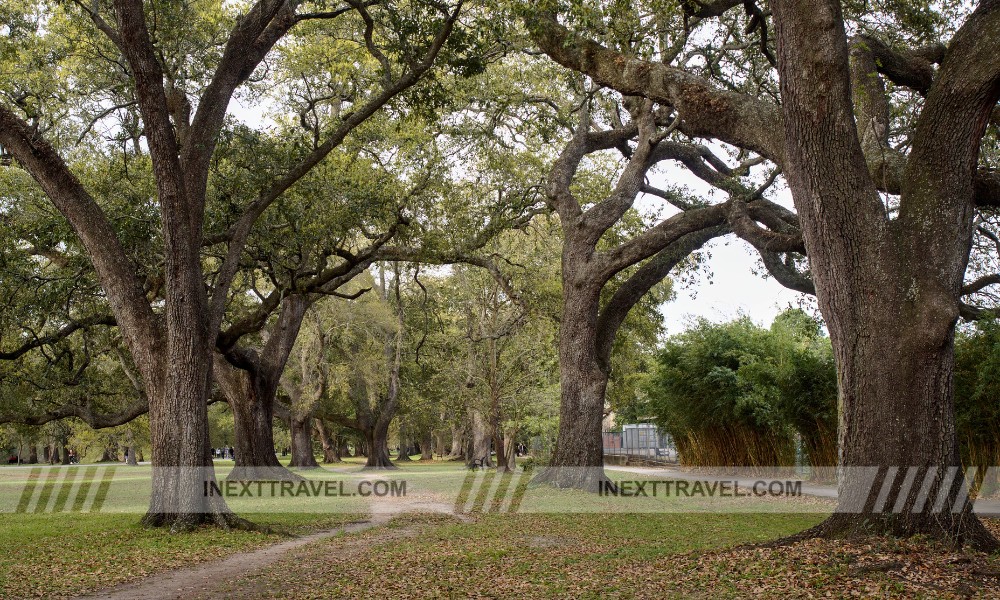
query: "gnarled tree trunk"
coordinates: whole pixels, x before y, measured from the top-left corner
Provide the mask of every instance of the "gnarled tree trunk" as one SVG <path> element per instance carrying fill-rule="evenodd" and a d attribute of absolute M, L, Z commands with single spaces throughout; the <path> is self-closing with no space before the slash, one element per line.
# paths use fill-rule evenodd
<path fill-rule="evenodd" d="M 238 369 L 229 364 L 221 356 L 216 355 L 216 379 L 233 413 L 234 427 L 235 466 L 226 478 L 233 480 L 284 480 L 301 478 L 286 469 L 279 461 L 274 449 L 273 427 L 274 411 L 277 383 L 260 371 Z"/>
<path fill-rule="evenodd" d="M 300 468 L 318 468 L 319 466 L 315 458 L 312 440 L 312 423 L 313 419 L 312 415 L 307 415 L 303 417 L 292 416 L 290 420 L 291 446 L 291 459 L 290 466 Z"/>
<path fill-rule="evenodd" d="M 412 442 L 410 438 L 410 427 L 404 423 L 401 423 L 399 429 L 399 451 L 397 455 L 397 462 L 412 462 L 410 455 L 412 452 Z"/>
<path fill-rule="evenodd" d="M 599 289 L 577 285 L 564 274 L 564 285 L 573 286 L 563 293 L 563 314 L 560 330 L 559 353 L 561 396 L 559 429 L 556 446 L 549 467 L 539 474 L 538 480 L 559 487 L 569 487 L 597 491 L 599 483 L 607 480 L 603 470 L 602 424 L 608 376 L 598 360 L 597 325 Z"/>
<path fill-rule="evenodd" d="M 400 293 L 400 274 L 398 265 L 394 263 L 394 276 L 393 285 L 395 293 L 396 325 L 396 332 L 385 339 L 384 350 L 389 370 L 389 380 L 385 397 L 380 397 L 375 408 L 371 407 L 365 393 L 356 397 L 356 409 L 361 430 L 364 434 L 367 445 L 367 453 L 366 469 L 396 469 L 389 459 L 388 442 L 388 433 L 391 422 L 395 416 L 398 404 L 402 355 L 404 340 L 404 310 Z M 385 299 L 389 300 L 389 291 L 385 281 L 385 271 L 380 272 L 380 286 Z"/>
<path fill-rule="evenodd" d="M 487 467 L 491 467 L 495 466 L 491 455 L 491 438 L 487 423 L 481 411 L 475 408 L 469 408 L 470 426 L 469 448 L 466 457 L 466 464 L 470 467 L 476 466 Z"/>
<path fill-rule="evenodd" d="M 447 456 L 447 460 L 460 460 L 463 458 L 464 448 L 463 440 L 465 436 L 465 433 L 462 427 L 457 424 L 453 424 L 451 428 L 451 435 L 452 433 L 450 449 Z"/>
<path fill-rule="evenodd" d="M 364 431 L 367 451 L 366 469 L 396 469 L 397 467 L 391 462 L 388 447 L 388 435 L 389 423 L 376 422 L 373 426 L 369 427 Z"/>
<path fill-rule="evenodd" d="M 435 441 L 433 432 L 429 429 L 426 429 L 421 439 L 421 461 L 432 461 L 434 457 L 434 451 Z"/>
<path fill-rule="evenodd" d="M 273 423 L 277 392 L 280 380 L 301 327 L 305 314 L 312 302 L 305 296 L 294 294 L 283 298 L 277 321 L 267 331 L 266 341 L 259 353 L 255 350 L 234 347 L 229 349 L 227 358 L 215 354 L 215 376 L 233 412 L 236 455 L 234 468 L 227 478 L 235 480 L 294 480 L 302 478 L 287 470 L 279 461 L 274 450 Z"/>
<path fill-rule="evenodd" d="M 841 410 L 839 508 L 817 531 L 829 535 L 885 533 L 906 536 L 920 533 L 958 543 L 971 542 L 985 549 L 995 549 L 998 543 L 973 514 L 966 496 L 954 424 L 953 340 L 974 226 L 973 200 L 978 150 L 987 121 L 1000 96 L 1000 58 L 994 34 L 1000 27 L 1000 2 L 983 2 L 954 37 L 919 115 L 901 186 L 898 217 L 889 218 L 869 171 L 862 145 L 886 146 L 875 131 L 888 131 L 888 108 L 874 62 L 856 79 L 853 102 L 846 34 L 839 2 L 832 0 L 777 0 L 773 3 L 778 39 L 778 63 L 785 121 L 786 173 L 801 220 L 819 302 L 830 331 L 838 368 Z M 854 68 L 865 66 L 859 54 Z"/>
<path fill-rule="evenodd" d="M 322 419 L 317 418 L 315 421 L 316 430 L 320 440 L 324 455 L 323 462 L 326 464 L 342 462 L 342 454 L 344 443 L 337 435 L 332 436 L 329 434 L 328 429 Z"/>

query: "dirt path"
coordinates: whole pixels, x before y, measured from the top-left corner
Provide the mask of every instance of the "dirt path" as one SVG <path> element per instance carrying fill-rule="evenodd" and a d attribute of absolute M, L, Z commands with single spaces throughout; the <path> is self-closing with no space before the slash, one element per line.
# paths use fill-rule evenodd
<path fill-rule="evenodd" d="M 347 533 L 357 533 L 388 522 L 389 516 L 347 524 L 340 528 L 326 530 L 293 539 L 247 553 L 238 553 L 223 559 L 184 569 L 152 575 L 139 581 L 99 591 L 91 595 L 82 596 L 78 599 L 143 600 L 174 598 L 186 598 L 206 591 L 222 581 L 230 580 L 250 571 L 267 565 L 278 559 L 289 550 L 321 540 Z"/>
<path fill-rule="evenodd" d="M 181 599 L 209 595 L 215 589 L 250 572 L 267 566 L 286 556 L 289 550 L 341 535 L 359 533 L 386 524 L 396 516 L 408 512 L 453 514 L 453 506 L 432 498 L 411 498 L 407 499 L 386 499 L 371 505 L 371 517 L 367 520 L 349 523 L 341 527 L 317 532 L 283 542 L 250 552 L 238 553 L 223 559 L 169 572 L 154 574 L 140 580 L 77 597 L 76 600 L 94 599 L 113 600 L 154 600 Z M 390 530 L 382 534 L 388 537 L 404 537 L 412 533 L 405 528 L 398 530 Z M 457 515 L 460 520 L 469 520 L 467 516 Z"/>

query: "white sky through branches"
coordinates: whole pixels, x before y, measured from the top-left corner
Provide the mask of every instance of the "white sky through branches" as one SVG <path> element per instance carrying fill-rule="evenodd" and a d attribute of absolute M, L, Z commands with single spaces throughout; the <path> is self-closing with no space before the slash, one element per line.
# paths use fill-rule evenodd
<path fill-rule="evenodd" d="M 711 256 L 687 283 L 675 279 L 675 299 L 661 306 L 667 336 L 681 333 L 694 319 L 703 318 L 716 322 L 731 320 L 742 314 L 748 315 L 758 324 L 768 326 L 776 315 L 790 306 L 798 306 L 806 296 L 786 289 L 767 275 L 751 246 L 733 235 L 712 241 L 705 249 Z M 715 202 L 724 201 L 720 193 L 682 167 L 672 164 L 662 164 L 653 172 L 650 183 L 662 188 L 684 187 L 694 194 L 710 197 Z M 267 120 L 266 107 L 259 105 L 245 106 L 237 97 L 230 105 L 231 114 L 248 125 L 255 126 Z M 655 211 L 662 207 L 662 201 L 648 196 L 637 199 L 636 208 L 642 211 Z M 774 194 L 774 200 L 790 207 L 791 202 L 785 189 Z M 726 152 L 716 144 L 712 149 L 722 158 Z"/>

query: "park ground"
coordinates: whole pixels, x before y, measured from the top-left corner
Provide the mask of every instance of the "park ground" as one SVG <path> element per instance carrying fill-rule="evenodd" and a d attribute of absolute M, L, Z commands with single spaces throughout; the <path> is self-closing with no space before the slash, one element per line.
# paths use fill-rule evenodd
<path fill-rule="evenodd" d="M 271 532 L 203 530 L 182 534 L 141 528 L 137 513 L 0 513 L 0 598 L 121 597 L 283 598 L 426 597 L 458 598 L 615 597 L 969 597 L 1000 598 L 1000 557 L 942 547 L 923 539 L 829 541 L 812 539 L 779 546 L 768 542 L 802 531 L 822 520 L 832 503 L 816 498 L 746 500 L 747 505 L 719 504 L 692 510 L 656 510 L 645 504 L 638 512 L 610 512 L 577 492 L 558 491 L 558 500 L 568 506 L 590 506 L 580 512 L 499 512 L 473 495 L 467 502 L 436 502 L 432 494 L 396 508 L 390 503 L 331 514 L 270 512 L 246 515 Z M 449 474 L 466 477 L 459 464 L 435 462 L 407 465 L 391 476 L 438 481 Z M 333 472 L 356 470 L 360 465 L 348 462 Z M 1000 522 L 988 521 L 989 526 L 1000 534 Z M 673 499 L 650 500 L 668 506 Z M 461 504 L 472 510 L 453 510 Z"/>

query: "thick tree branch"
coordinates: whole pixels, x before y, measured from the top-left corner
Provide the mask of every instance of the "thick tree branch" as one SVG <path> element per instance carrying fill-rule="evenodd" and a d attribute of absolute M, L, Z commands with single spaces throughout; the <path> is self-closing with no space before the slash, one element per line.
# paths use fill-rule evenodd
<path fill-rule="evenodd" d="M 18 423 L 35 426 L 43 425 L 49 422 L 74 417 L 82 420 L 93 428 L 98 429 L 118 426 L 127 423 L 148 412 L 148 401 L 144 396 L 121 411 L 114 413 L 96 413 L 90 405 L 82 405 L 68 404 L 42 412 L 27 415 L 21 414 L 0 414 L 0 423 Z"/>
<path fill-rule="evenodd" d="M 162 68 L 148 29 L 141 0 L 115 0 L 114 4 L 119 24 L 122 51 L 132 70 L 138 103 L 153 165 L 157 174 L 156 185 L 166 228 L 173 236 L 189 238 L 176 240 L 178 244 L 200 243 L 203 211 L 203 194 L 193 194 L 184 189 L 184 180 L 177 140 L 170 118 Z M 176 227 L 183 223 L 184 228 Z"/>
<path fill-rule="evenodd" d="M 934 65 L 943 61 L 946 49 L 942 43 L 913 50 L 897 51 L 878 39 L 867 35 L 857 36 L 853 46 L 863 46 L 866 52 L 871 55 L 878 72 L 894 83 L 911 89 L 925 95 L 934 81 Z"/>
<path fill-rule="evenodd" d="M 776 281 L 786 288 L 802 293 L 815 296 L 816 291 L 814 282 L 804 274 L 795 269 L 791 261 L 783 261 L 778 253 L 758 248 L 764 266 Z"/>
<path fill-rule="evenodd" d="M 777 105 L 749 96 L 720 89 L 707 80 L 668 65 L 634 59 L 611 50 L 593 41 L 575 35 L 559 23 L 553 15 L 540 14 L 526 20 L 525 24 L 531 36 L 546 54 L 564 66 L 588 75 L 599 83 L 627 95 L 646 97 L 664 106 L 672 107 L 681 117 L 680 131 L 693 137 L 709 137 L 751 150 L 779 164 L 783 158 L 782 119 Z"/>
<path fill-rule="evenodd" d="M 212 296 L 210 312 L 213 325 L 218 326 L 222 321 L 230 287 L 238 269 L 239 259 L 254 224 L 260 216 L 276 199 L 308 173 L 345 139 L 347 135 L 379 110 L 395 96 L 416 84 L 431 67 L 444 46 L 453 29 L 462 6 L 461 1 L 440 28 L 421 60 L 394 83 L 357 110 L 346 116 L 334 132 L 318 147 L 301 160 L 297 165 L 260 194 L 244 211 L 240 218 L 227 234 L 229 249 L 218 274 Z"/>
<path fill-rule="evenodd" d="M 886 212 L 869 171 L 858 133 L 851 93 L 848 46 L 839 3 L 832 0 L 806 3 L 776 0 L 772 4 L 778 36 L 778 66 L 781 82 L 786 150 L 784 172 L 802 220 L 804 241 L 811 257 L 827 261 L 837 260 L 862 265 L 887 237 L 888 224 Z M 835 281 L 816 281 L 822 290 L 847 302 L 859 302 L 857 285 L 872 285 L 846 273 Z"/>
<path fill-rule="evenodd" d="M 906 156 L 890 147 L 890 104 L 879 68 L 881 56 L 872 48 L 888 49 L 871 38 L 859 37 L 850 42 L 850 70 L 854 107 L 859 138 L 869 170 L 876 184 L 883 188 L 890 188 L 891 192 L 898 193 L 897 180 L 904 167 Z"/>
<path fill-rule="evenodd" d="M 780 108 L 766 101 L 719 89 L 707 80 L 667 65 L 633 59 L 576 35 L 558 23 L 553 15 L 536 15 L 526 24 L 532 37 L 542 50 L 558 63 L 588 75 L 598 82 L 624 94 L 647 97 L 662 105 L 674 108 L 682 118 L 680 131 L 694 137 L 717 139 L 758 153 L 780 166 L 784 156 L 783 126 Z M 884 62 L 878 71 L 894 82 L 920 91 L 928 81 L 927 69 L 944 59 L 941 45 L 899 52 L 872 38 L 868 38 L 873 57 Z M 893 194 L 900 193 L 904 160 L 898 153 L 879 152 L 870 156 L 866 147 L 866 160 L 878 189 Z M 981 170 L 976 176 L 976 204 L 982 206 L 1000 206 L 1000 185 L 995 174 Z M 699 3 L 698 6 L 725 5 L 729 2 Z"/>
<path fill-rule="evenodd" d="M 726 223 L 729 207 L 725 204 L 719 204 L 687 211 L 665 219 L 653 227 L 623 243 L 612 250 L 597 253 L 600 266 L 600 277 L 606 282 L 617 273 L 654 255 L 677 240 L 694 232 L 719 226 Z"/>
<path fill-rule="evenodd" d="M 988 171 L 981 168 L 978 171 L 973 183 L 974 187 L 974 197 L 976 205 L 980 207 L 1000 207 L 1000 173 L 993 171 Z"/>
<path fill-rule="evenodd" d="M 7 352 L 0 351 L 0 360 L 16 360 L 31 350 L 63 340 L 79 330 L 101 325 L 106 326 L 115 326 L 118 322 L 112 315 L 98 315 L 70 322 L 52 334 L 34 338 L 15 349 Z"/>
<path fill-rule="evenodd" d="M 962 289 L 962 295 L 967 295 L 976 293 L 992 285 L 1000 285 L 1000 274 L 992 274 L 982 276 L 971 282 L 964 285 Z"/>
<path fill-rule="evenodd" d="M 971 237 L 973 233 L 972 203 L 975 197 L 979 150 L 988 121 L 1000 97 L 1000 46 L 995 32 L 1000 31 L 1000 1 L 988 0 L 980 4 L 954 36 L 916 124 L 912 147 L 904 173 L 899 218 L 902 227 L 915 233 L 904 251 L 911 257 L 920 256 L 921 262 L 928 271 L 953 273 L 952 279 L 945 284 L 955 290 L 961 289 L 966 254 L 953 252 L 938 242 L 941 231 L 955 231 L 956 225 L 962 228 L 958 235 Z"/>
<path fill-rule="evenodd" d="M 639 131 L 638 142 L 616 184 L 615 188 L 609 197 L 598 203 L 583 214 L 579 224 L 583 232 L 586 243 L 596 243 L 605 232 L 618 221 L 633 204 L 645 182 L 646 173 L 653 164 L 653 159 L 657 145 L 657 136 L 651 101 L 646 100 L 642 104 L 637 122 Z M 564 195 L 569 193 L 568 186 L 561 189 Z"/>
<path fill-rule="evenodd" d="M 160 330 L 152 310 L 145 297 L 142 283 L 136 275 L 138 268 L 128 256 L 108 218 L 49 143 L 34 132 L 31 127 L 4 106 L 0 104 L 0 143 L 23 167 L 42 188 L 54 205 L 67 220 L 85 247 L 108 299 L 111 310 L 117 321 L 125 326 L 123 332 L 131 349 L 152 357 L 159 346 Z"/>
<path fill-rule="evenodd" d="M 769 220 L 772 224 L 776 224 L 787 230 L 787 224 L 771 212 L 770 207 L 755 201 L 747 202 L 738 196 L 726 203 L 729 209 L 727 219 L 734 233 L 762 251 L 779 252 L 806 252 L 801 232 L 795 231 L 784 233 L 759 226 L 757 220 Z"/>
<path fill-rule="evenodd" d="M 991 320 L 997 318 L 999 312 L 995 309 L 988 309 L 961 302 L 959 304 L 959 316 L 966 321 Z"/>
<path fill-rule="evenodd" d="M 298 2 L 286 0 L 258 0 L 238 22 L 228 39 L 221 59 L 210 82 L 201 97 L 191 125 L 194 138 L 184 149 L 183 161 L 187 169 L 188 185 L 193 189 L 203 189 L 208 176 L 209 160 L 213 154 L 230 101 L 236 89 L 246 81 L 278 40 L 282 38 L 296 22 L 295 11 Z"/>
<path fill-rule="evenodd" d="M 699 249 L 710 240 L 727 234 L 730 230 L 725 226 L 716 226 L 693 232 L 681 237 L 661 250 L 622 283 L 599 313 L 597 327 L 597 337 L 598 357 L 606 371 L 610 369 L 610 356 L 613 343 L 619 329 L 631 308 L 658 283 L 668 276 L 673 269 L 692 253 Z"/>
<path fill-rule="evenodd" d="M 380 259 L 380 251 L 395 235 L 403 221 L 401 218 L 370 244 L 356 253 L 339 252 L 344 260 L 309 277 L 288 282 L 288 286 L 279 286 L 266 296 L 255 309 L 235 322 L 227 329 L 219 333 L 216 343 L 217 349 L 228 356 L 242 337 L 261 330 L 275 310 L 289 302 L 299 302 L 291 296 L 307 297 L 322 295 L 334 295 L 337 290 L 365 270 L 373 263 Z"/>
<path fill-rule="evenodd" d="M 714 0 L 710 1 L 694 0 L 685 0 L 683 3 L 683 10 L 687 15 L 700 18 L 719 17 L 729 10 L 744 4 L 744 0 Z"/>

